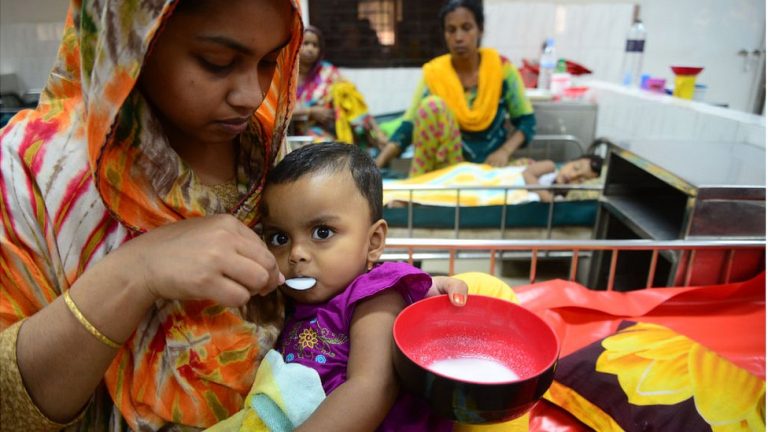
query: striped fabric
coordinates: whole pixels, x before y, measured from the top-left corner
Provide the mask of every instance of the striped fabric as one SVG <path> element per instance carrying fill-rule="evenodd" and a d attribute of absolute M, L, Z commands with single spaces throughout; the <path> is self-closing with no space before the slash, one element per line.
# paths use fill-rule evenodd
<path fill-rule="evenodd" d="M 37 108 L 20 112 L 0 132 L 0 286 L 0 330 L 40 310 L 64 292 L 90 266 L 129 239 L 158 226 L 177 220 L 226 211 L 216 196 L 202 186 L 170 148 L 144 98 L 134 89 L 143 61 L 155 35 L 178 1 L 168 0 L 127 0 L 116 2 L 72 0 L 58 56 Z M 258 364 L 278 336 L 279 327 L 259 328 L 243 319 L 239 312 L 206 302 L 164 302 L 151 311 L 119 352 L 104 378 L 115 407 L 95 401 L 79 429 L 85 430 L 174 429 L 175 423 L 205 427 L 238 411 L 252 383 Z M 257 206 L 265 173 L 279 155 L 296 92 L 295 67 L 303 29 L 295 0 L 292 39 L 280 55 L 271 88 L 241 139 L 237 186 L 246 196 L 231 213 L 251 227 L 258 222 Z"/>

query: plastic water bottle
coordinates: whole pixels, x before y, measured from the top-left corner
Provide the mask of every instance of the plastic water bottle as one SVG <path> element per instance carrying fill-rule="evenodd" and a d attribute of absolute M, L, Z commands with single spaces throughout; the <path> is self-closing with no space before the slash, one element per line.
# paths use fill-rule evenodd
<path fill-rule="evenodd" d="M 556 67 L 558 61 L 555 50 L 554 39 L 549 36 L 546 41 L 539 63 L 539 71 L 537 87 L 544 90 L 551 90 L 551 77 Z"/>
<path fill-rule="evenodd" d="M 639 6 L 635 5 L 633 23 L 627 34 L 622 70 L 621 82 L 626 86 L 635 88 L 639 87 L 642 70 L 645 42 L 647 34 L 646 30 L 639 16 Z"/>

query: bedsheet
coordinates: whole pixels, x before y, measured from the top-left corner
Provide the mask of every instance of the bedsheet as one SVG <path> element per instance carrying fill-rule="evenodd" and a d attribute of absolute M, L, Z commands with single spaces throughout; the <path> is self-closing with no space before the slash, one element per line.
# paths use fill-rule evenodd
<path fill-rule="evenodd" d="M 555 280 L 514 288 L 521 303 L 544 319 L 556 330 L 561 342 L 559 375 L 550 391 L 559 391 L 556 395 L 550 394 L 531 411 L 530 431 L 618 430 L 683 430 L 672 426 L 675 421 L 682 422 L 686 430 L 765 430 L 765 271 L 748 281 L 729 284 L 680 288 L 663 288 L 626 292 L 593 291 L 573 282 Z M 648 402 L 647 395 L 675 392 L 673 401 Z M 634 370 L 649 382 L 636 383 L 620 371 L 625 368 L 628 372 Z M 628 362 L 610 373 L 612 362 Z M 646 393 L 627 390 L 628 382 Z M 608 404 L 605 397 L 610 393 L 616 396 Z M 654 388 L 673 384 L 674 390 Z M 740 398 L 746 400 L 742 405 L 733 401 Z"/>

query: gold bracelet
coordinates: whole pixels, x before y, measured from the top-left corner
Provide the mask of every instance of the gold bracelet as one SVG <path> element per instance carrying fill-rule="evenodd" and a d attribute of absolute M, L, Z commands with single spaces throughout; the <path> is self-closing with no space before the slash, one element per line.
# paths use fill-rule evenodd
<path fill-rule="evenodd" d="M 76 318 L 83 326 L 84 328 L 100 341 L 109 347 L 117 349 L 121 347 L 121 345 L 115 342 L 103 334 L 94 326 L 86 318 L 79 309 L 70 296 L 69 290 L 65 291 L 63 296 L 66 304 L 69 309 Z"/>

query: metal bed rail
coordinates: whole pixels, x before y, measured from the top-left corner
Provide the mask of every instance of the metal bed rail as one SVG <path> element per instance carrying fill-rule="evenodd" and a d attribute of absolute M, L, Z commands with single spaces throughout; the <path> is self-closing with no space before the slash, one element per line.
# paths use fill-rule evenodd
<path fill-rule="evenodd" d="M 492 191 L 504 191 L 503 202 L 507 202 L 509 191 L 516 190 L 536 191 L 541 190 L 547 190 L 551 192 L 580 190 L 602 192 L 603 185 L 584 185 L 580 184 L 572 185 L 513 185 L 481 186 L 459 185 L 455 186 L 437 185 L 388 185 L 384 184 L 384 191 L 408 191 L 407 214 L 407 227 L 408 237 L 413 237 L 413 220 L 414 192 L 427 191 L 456 191 L 456 195 L 453 232 L 454 238 L 458 239 L 459 235 L 461 215 L 461 192 L 473 190 Z M 546 231 L 546 238 L 551 239 L 552 233 L 555 201 L 548 202 L 548 211 Z M 500 233 L 502 238 L 506 231 L 507 205 L 503 205 L 501 210 L 500 223 Z"/>
<path fill-rule="evenodd" d="M 532 284 L 536 279 L 538 253 L 563 252 L 570 255 L 570 268 L 568 280 L 575 281 L 580 256 L 583 252 L 608 251 L 612 254 L 608 276 L 607 290 L 613 290 L 616 273 L 616 266 L 619 253 L 623 251 L 648 251 L 652 253 L 645 288 L 652 288 L 659 253 L 663 251 L 690 251 L 683 286 L 689 286 L 697 251 L 727 251 L 726 265 L 721 275 L 721 283 L 729 283 L 736 251 L 744 250 L 761 251 L 765 254 L 766 239 L 752 240 L 679 240 L 663 241 L 641 240 L 494 240 L 432 239 L 391 238 L 387 240 L 385 253 L 382 260 L 405 260 L 396 253 L 403 253 L 409 263 L 413 264 L 416 251 L 438 251 L 447 252 L 449 263 L 448 274 L 455 274 L 455 262 L 461 251 L 484 252 L 489 261 L 489 274 L 495 274 L 497 256 L 509 251 L 526 251 L 530 253 L 531 262 L 529 272 L 529 280 Z"/>
<path fill-rule="evenodd" d="M 586 149 L 584 145 L 576 136 L 569 134 L 536 134 L 528 145 L 522 148 L 517 149 L 513 154 L 513 158 L 522 158 L 527 157 L 536 160 L 541 160 L 548 159 L 557 162 L 566 162 L 584 154 Z"/>

